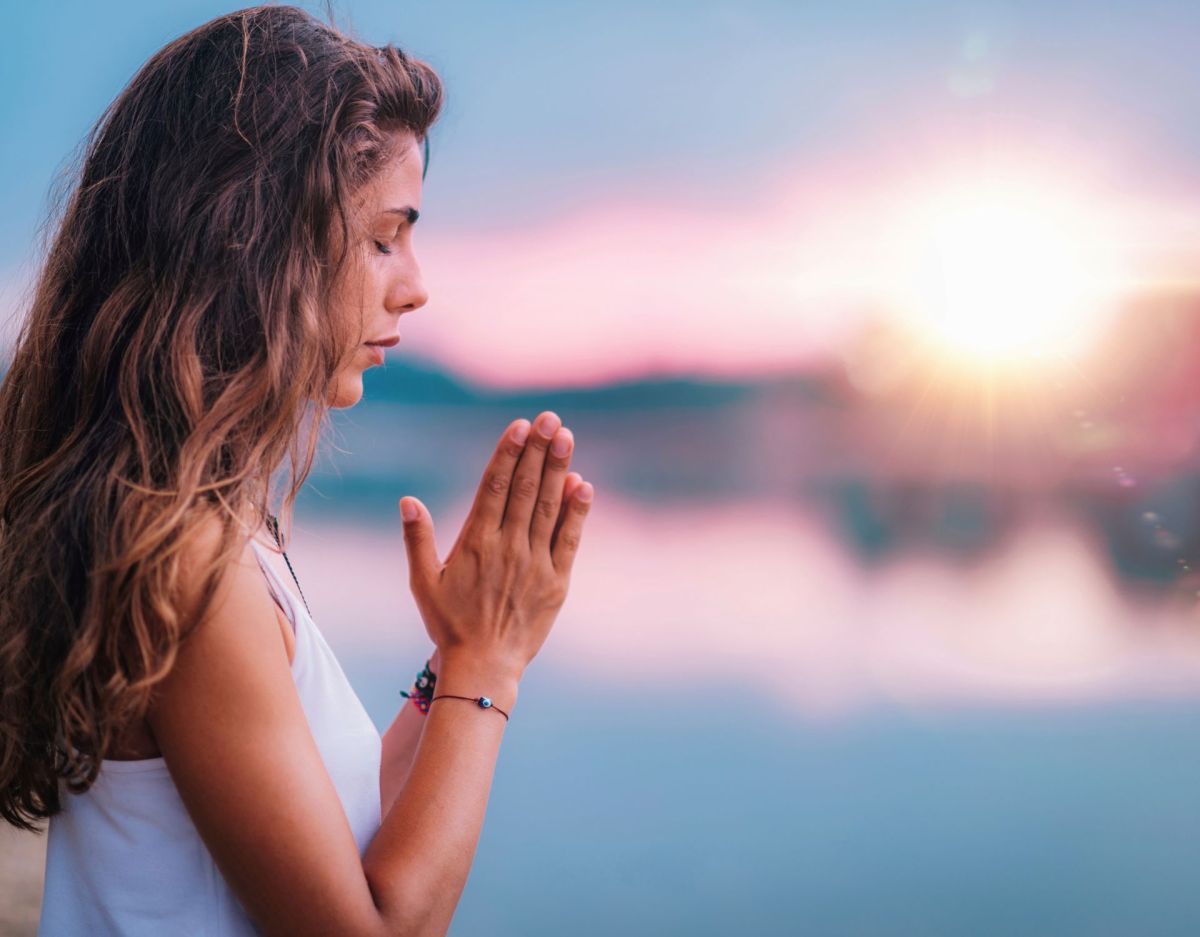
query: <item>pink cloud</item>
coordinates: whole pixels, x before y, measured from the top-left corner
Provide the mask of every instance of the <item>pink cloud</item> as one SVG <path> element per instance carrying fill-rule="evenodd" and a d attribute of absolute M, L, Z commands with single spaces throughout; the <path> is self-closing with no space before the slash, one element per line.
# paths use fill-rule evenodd
<path fill-rule="evenodd" d="M 886 304 L 895 285 L 896 240 L 903 235 L 903 215 L 922 194 L 971 171 L 972 161 L 964 147 L 930 139 L 913 149 L 847 154 L 821 164 L 782 166 L 729 194 L 727 180 L 715 178 L 712 197 L 697 193 L 686 201 L 641 193 L 603 197 L 574 213 L 516 229 L 469 232 L 426 231 L 417 243 L 432 301 L 419 315 L 402 323 L 402 348 L 427 355 L 488 384 L 528 386 L 599 383 L 616 377 L 695 370 L 719 376 L 795 369 L 839 354 L 864 317 Z M 1136 204 L 1121 194 L 1112 169 L 1093 156 L 1073 161 L 1069 153 L 1013 148 L 1002 157 L 1013 170 L 1088 205 L 1098 205 L 1130 239 L 1122 248 L 1149 276 L 1162 277 L 1164 265 L 1176 268 L 1197 257 L 1200 231 L 1186 225 L 1184 212 L 1146 198 Z"/>

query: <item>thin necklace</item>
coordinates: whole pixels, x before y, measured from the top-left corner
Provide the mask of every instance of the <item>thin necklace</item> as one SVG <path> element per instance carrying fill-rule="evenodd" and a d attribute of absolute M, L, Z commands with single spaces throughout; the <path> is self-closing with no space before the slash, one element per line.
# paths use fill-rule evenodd
<path fill-rule="evenodd" d="M 279 534 L 278 521 L 276 515 L 267 515 L 267 526 L 280 549 L 290 572 L 296 584 L 302 600 L 311 618 L 311 611 L 305 598 L 294 570 L 286 553 L 283 549 Z"/>

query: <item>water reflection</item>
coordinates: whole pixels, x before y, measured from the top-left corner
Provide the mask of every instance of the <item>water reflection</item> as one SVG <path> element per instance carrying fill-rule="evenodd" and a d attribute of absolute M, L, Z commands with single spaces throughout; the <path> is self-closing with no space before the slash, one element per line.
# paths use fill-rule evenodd
<path fill-rule="evenodd" d="M 566 603 L 533 668 L 606 685 L 677 687 L 720 684 L 734 674 L 753 674 L 756 687 L 805 717 L 853 711 L 873 704 L 1036 703 L 1170 695 L 1200 691 L 1200 618 L 1190 603 L 1133 599 L 1110 577 L 1101 546 L 1064 520 L 1048 519 L 1022 527 L 1001 549 L 969 565 L 956 568 L 934 553 L 905 553 L 866 567 L 832 537 L 824 520 L 799 501 L 717 501 L 706 506 L 636 502 L 601 487 Z M 338 652 L 349 661 L 385 658 L 417 664 L 432 649 L 407 590 L 407 563 L 398 523 L 356 527 L 301 519 L 293 554 L 316 614 Z M 471 504 L 465 496 L 435 514 L 441 554 L 449 549 Z"/>
<path fill-rule="evenodd" d="M 884 459 L 836 401 L 795 384 L 786 392 L 710 405 L 612 410 L 548 398 L 446 406 L 364 406 L 340 422 L 339 445 L 301 499 L 293 557 L 318 620 L 377 724 L 385 726 L 431 646 L 412 602 L 396 500 L 418 494 L 433 511 L 442 556 L 460 529 L 494 439 L 511 417 L 556 408 L 580 439 L 577 467 L 598 489 L 567 603 L 526 679 L 504 743 L 475 864 L 450 934 L 781 934 L 981 935 L 1174 933 L 1200 915 L 1200 898 L 1187 871 L 1200 864 L 1200 759 L 1190 741 L 1200 708 L 1200 617 L 1189 563 L 1200 537 L 1190 509 L 1200 485 L 1182 471 L 1122 488 L 1106 465 L 1061 467 L 1054 452 L 997 478 L 937 476 L 914 446 Z"/>

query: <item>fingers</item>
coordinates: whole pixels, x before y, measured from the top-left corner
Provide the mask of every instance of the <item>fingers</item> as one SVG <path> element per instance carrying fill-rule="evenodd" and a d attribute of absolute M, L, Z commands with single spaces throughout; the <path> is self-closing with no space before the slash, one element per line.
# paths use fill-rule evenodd
<path fill-rule="evenodd" d="M 551 441 L 561 424 L 561 419 L 551 411 L 544 411 L 534 423 L 524 450 L 516 466 L 502 523 L 509 537 L 515 540 L 523 539 L 528 545 L 532 514 L 542 488 L 542 477 L 547 451 Z"/>
<path fill-rule="evenodd" d="M 593 486 L 587 482 L 582 482 L 573 489 L 571 498 L 564 503 L 564 517 L 552 548 L 552 561 L 559 574 L 569 575 L 580 543 L 584 523 L 591 505 L 594 493 Z"/>
<path fill-rule="evenodd" d="M 409 563 L 410 582 L 417 580 L 429 580 L 439 565 L 438 556 L 433 526 L 427 510 L 419 500 L 412 497 L 400 499 L 400 505 L 403 527 L 404 540 Z"/>
<path fill-rule="evenodd" d="M 530 432 L 530 422 L 525 419 L 518 419 L 509 424 L 501 438 L 485 471 L 463 529 L 491 533 L 501 528 L 515 468 L 525 448 L 524 437 Z"/>
<path fill-rule="evenodd" d="M 573 432 L 563 425 L 556 432 L 546 453 L 540 492 L 534 505 L 529 537 L 531 550 L 549 552 L 551 538 L 558 522 L 566 476 L 574 445 Z"/>
<path fill-rule="evenodd" d="M 583 480 L 579 472 L 575 471 L 569 471 L 565 478 L 559 514 L 555 526 L 554 535 L 556 536 L 566 515 L 566 511 L 567 503 Z"/>
<path fill-rule="evenodd" d="M 562 525 L 567 516 L 571 498 L 582 481 L 582 476 L 577 472 L 568 472 L 565 478 L 559 510 L 551 540 L 551 549 L 557 538 Z"/>

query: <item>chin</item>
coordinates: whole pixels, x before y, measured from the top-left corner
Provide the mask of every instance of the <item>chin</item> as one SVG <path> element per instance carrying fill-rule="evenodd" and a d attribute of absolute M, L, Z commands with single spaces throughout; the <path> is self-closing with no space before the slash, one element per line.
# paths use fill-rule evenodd
<path fill-rule="evenodd" d="M 329 396 L 327 403 L 331 409 L 344 409 L 354 406 L 362 399 L 363 391 L 362 372 L 356 372 L 348 374 L 344 372 L 338 375 L 333 392 Z"/>

